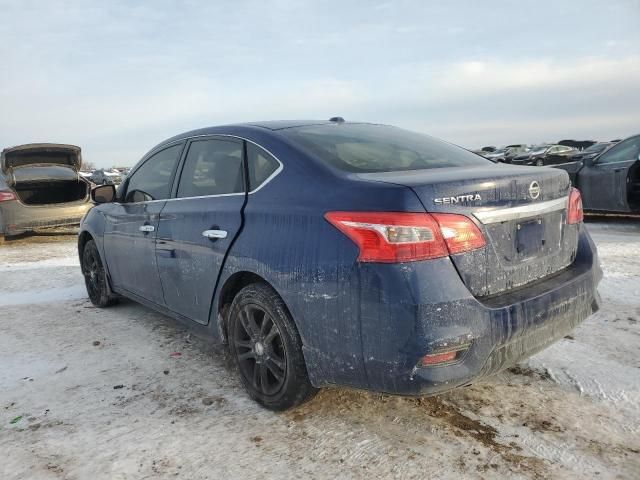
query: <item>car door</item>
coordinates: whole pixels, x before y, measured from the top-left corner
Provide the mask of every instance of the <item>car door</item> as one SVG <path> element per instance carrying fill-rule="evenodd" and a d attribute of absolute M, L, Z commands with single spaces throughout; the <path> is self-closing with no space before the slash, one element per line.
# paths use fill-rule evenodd
<path fill-rule="evenodd" d="M 188 143 L 172 199 L 167 202 L 160 215 L 156 253 L 166 308 L 202 324 L 207 324 L 212 300 L 219 274 L 228 250 L 242 225 L 242 212 L 246 199 L 244 164 L 244 144 L 242 140 L 230 137 L 195 138 Z"/>
<path fill-rule="evenodd" d="M 569 156 L 574 150 L 573 148 L 565 146 L 556 146 L 554 151 L 552 155 L 548 156 L 546 164 L 551 165 L 555 165 L 570 162 Z"/>
<path fill-rule="evenodd" d="M 638 161 L 640 153 L 640 135 L 625 140 L 607 150 L 591 162 L 585 162 L 585 166 L 579 171 L 577 182 L 582 194 L 585 209 L 627 212 L 629 210 L 628 197 L 629 169 Z"/>
<path fill-rule="evenodd" d="M 554 146 L 550 148 L 549 148 L 545 156 L 544 160 L 544 164 L 547 165 L 552 165 L 557 164 L 562 162 L 558 161 L 559 157 L 559 153 L 563 147 L 558 146 Z"/>
<path fill-rule="evenodd" d="M 153 153 L 129 176 L 119 194 L 119 201 L 108 205 L 105 209 L 105 224 L 104 241 L 105 259 L 114 289 L 134 294 L 162 306 L 164 301 L 156 260 L 155 243 L 160 213 L 170 195 L 171 188 L 184 142 L 180 142 Z"/>

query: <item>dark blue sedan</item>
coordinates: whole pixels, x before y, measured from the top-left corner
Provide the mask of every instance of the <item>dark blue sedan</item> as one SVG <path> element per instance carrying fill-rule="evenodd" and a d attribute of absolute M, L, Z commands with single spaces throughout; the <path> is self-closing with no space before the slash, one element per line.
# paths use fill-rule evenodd
<path fill-rule="evenodd" d="M 563 170 L 497 164 L 465 150 L 430 137 L 389 126 L 346 122 L 337 117 L 329 121 L 268 122 L 206 128 L 178 135 L 157 145 L 137 164 L 117 191 L 112 185 L 99 186 L 91 193 L 97 205 L 84 217 L 79 238 L 79 253 L 90 299 L 99 308 L 113 304 L 119 296 L 125 296 L 189 324 L 229 348 L 249 395 L 269 409 L 280 410 L 300 404 L 322 386 L 341 385 L 406 395 L 432 394 L 464 385 L 516 363 L 562 337 L 598 308 L 597 285 L 602 276 L 595 248 L 583 224 L 581 199 Z"/>

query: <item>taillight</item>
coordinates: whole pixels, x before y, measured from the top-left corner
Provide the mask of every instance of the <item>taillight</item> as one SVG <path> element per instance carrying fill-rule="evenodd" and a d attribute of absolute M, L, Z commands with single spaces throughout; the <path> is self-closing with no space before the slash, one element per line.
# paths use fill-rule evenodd
<path fill-rule="evenodd" d="M 16 196 L 13 192 L 9 191 L 0 191 L 0 202 L 15 200 L 16 200 Z"/>
<path fill-rule="evenodd" d="M 440 226 L 440 230 L 445 241 L 450 254 L 457 254 L 483 247 L 486 243 L 484 237 L 474 222 L 466 216 L 454 214 L 443 214 L 436 213 L 432 214 Z"/>
<path fill-rule="evenodd" d="M 582 222 L 584 217 L 581 195 L 578 189 L 572 187 L 569 196 L 567 215 L 567 224 L 576 224 Z"/>
<path fill-rule="evenodd" d="M 395 212 L 327 212 L 325 218 L 354 242 L 360 251 L 357 261 L 389 263 L 414 261 L 445 257 L 452 253 L 460 253 L 484 245 L 484 238 L 473 222 L 467 217 L 460 215 Z"/>

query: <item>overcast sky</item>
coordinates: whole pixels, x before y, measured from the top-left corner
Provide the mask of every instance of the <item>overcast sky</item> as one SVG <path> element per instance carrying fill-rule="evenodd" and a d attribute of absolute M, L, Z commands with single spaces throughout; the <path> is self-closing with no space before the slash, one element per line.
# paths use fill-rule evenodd
<path fill-rule="evenodd" d="M 640 132 L 640 0 L 494 1 L 275 1 L 54 1 L 0 0 L 0 147 L 43 140 L 81 145 L 85 159 L 101 166 L 133 165 L 148 149 L 165 138 L 192 128 L 243 121 L 298 118 L 325 119 L 338 114 L 348 119 L 387 123 L 428 133 L 469 148 L 510 143 L 535 143 L 566 138 L 608 140 Z"/>

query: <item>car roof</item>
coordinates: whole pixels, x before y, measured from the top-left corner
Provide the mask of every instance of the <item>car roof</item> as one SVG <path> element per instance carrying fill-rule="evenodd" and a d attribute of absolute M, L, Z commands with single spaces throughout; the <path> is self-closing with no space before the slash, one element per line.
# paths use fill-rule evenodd
<path fill-rule="evenodd" d="M 255 126 L 275 131 L 284 129 L 316 125 L 328 125 L 336 123 L 328 120 L 324 121 L 314 120 L 274 120 L 270 121 L 251 122 L 234 125 L 236 126 Z M 354 123 L 353 121 L 348 123 Z"/>
<path fill-rule="evenodd" d="M 367 122 L 346 122 L 340 117 L 334 117 L 329 120 L 280 120 L 268 121 L 248 122 L 206 127 L 181 133 L 165 140 L 153 147 L 145 156 L 145 157 L 168 144 L 177 141 L 196 136 L 203 136 L 221 134 L 242 135 L 261 134 L 275 132 L 279 130 L 308 126 L 317 126 L 341 124 L 348 124 L 350 125 L 359 124 L 380 125 Z"/>

